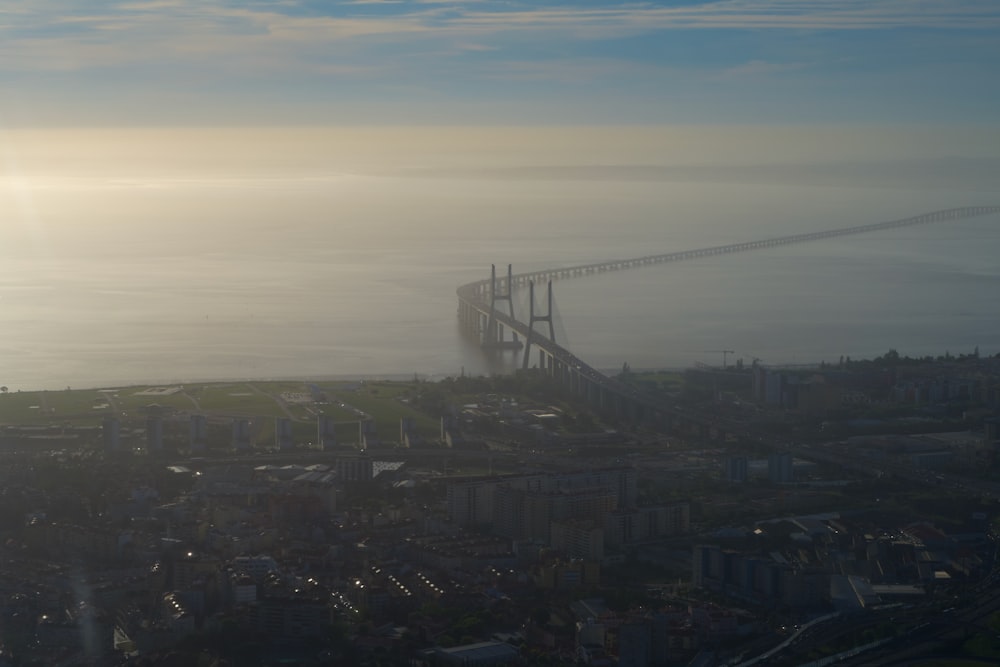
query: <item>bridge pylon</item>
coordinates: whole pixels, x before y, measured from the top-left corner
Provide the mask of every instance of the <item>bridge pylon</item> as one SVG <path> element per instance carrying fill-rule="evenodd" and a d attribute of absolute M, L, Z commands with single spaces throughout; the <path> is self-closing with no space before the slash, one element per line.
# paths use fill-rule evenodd
<path fill-rule="evenodd" d="M 553 310 L 552 281 L 550 280 L 547 286 L 547 312 L 543 315 L 535 313 L 534 281 L 529 281 L 529 317 L 528 330 L 526 336 L 522 368 L 526 370 L 529 366 L 531 342 L 535 332 L 535 322 L 547 322 L 549 331 L 549 340 L 555 343 L 555 336 L 552 316 Z"/>
<path fill-rule="evenodd" d="M 491 267 L 490 292 L 490 307 L 486 325 L 482 340 L 483 348 L 517 349 L 522 346 L 517 337 L 517 333 L 512 331 L 513 341 L 504 341 L 503 324 L 497 319 L 497 301 L 507 301 L 510 320 L 516 320 L 514 313 L 512 294 L 513 288 L 512 265 L 508 264 L 506 280 L 502 287 L 497 277 L 495 263 Z"/>

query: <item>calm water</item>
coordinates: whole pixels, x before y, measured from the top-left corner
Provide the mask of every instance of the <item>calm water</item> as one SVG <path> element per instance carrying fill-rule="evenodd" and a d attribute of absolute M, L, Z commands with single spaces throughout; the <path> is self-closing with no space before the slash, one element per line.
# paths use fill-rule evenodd
<path fill-rule="evenodd" d="M 515 271 L 648 254 L 893 219 L 954 206 L 1000 203 L 1000 192 L 954 188 L 863 187 L 685 182 L 650 179 L 372 176 L 331 173 L 308 179 L 262 178 L 141 185 L 111 182 L 81 188 L 66 183 L 5 195 L 1 205 L 21 222 L 4 226 L 0 252 L 0 382 L 15 390 L 238 378 L 457 374 L 487 372 L 484 357 L 458 335 L 454 292 L 459 284 L 488 276 L 490 264 L 513 263 Z M 1000 219 L 994 216 L 562 281 L 555 285 L 559 330 L 576 353 L 601 368 L 677 367 L 696 361 L 720 364 L 722 348 L 769 363 L 803 363 L 880 354 L 892 347 L 908 355 L 971 351 L 1000 352 Z"/>

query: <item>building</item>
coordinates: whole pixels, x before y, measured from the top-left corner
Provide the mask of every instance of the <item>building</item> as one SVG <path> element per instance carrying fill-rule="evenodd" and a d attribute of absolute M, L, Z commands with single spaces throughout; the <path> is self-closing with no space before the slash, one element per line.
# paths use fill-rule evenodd
<path fill-rule="evenodd" d="M 256 581 L 261 581 L 268 575 L 278 571 L 278 564 L 272 556 L 259 555 L 257 556 L 239 556 L 233 559 L 233 564 L 234 568 L 238 573 L 246 575 Z"/>
<path fill-rule="evenodd" d="M 275 421 L 275 446 L 278 451 L 286 451 L 292 449 L 293 445 L 293 429 L 292 420 L 288 418 L 277 418 Z"/>
<path fill-rule="evenodd" d="M 617 495 L 613 489 L 604 487 L 568 489 L 559 489 L 551 491 L 537 491 L 521 489 L 506 485 L 497 488 L 495 532 L 515 540 L 541 541 L 549 544 L 551 540 L 551 524 L 553 520 L 588 519 L 603 527 L 606 515 L 617 507 Z"/>
<path fill-rule="evenodd" d="M 773 483 L 783 484 L 792 482 L 794 477 L 792 456 L 790 452 L 779 452 L 769 455 L 768 460 L 768 479 Z"/>
<path fill-rule="evenodd" d="M 227 582 L 227 598 L 230 603 L 236 605 L 241 605 L 251 603 L 257 601 L 257 584 L 251 576 L 237 572 L 229 572 Z"/>
<path fill-rule="evenodd" d="M 590 520 L 580 520 L 570 519 L 563 521 L 553 521 L 551 525 L 551 546 L 571 559 L 579 559 L 593 561 L 601 561 L 604 557 L 604 529 Z"/>
<path fill-rule="evenodd" d="M 372 460 L 365 456 L 337 458 L 337 476 L 340 481 L 345 482 L 359 482 L 372 481 L 374 474 L 374 468 Z"/>
<path fill-rule="evenodd" d="M 320 414 L 317 418 L 317 445 L 320 450 L 325 451 L 333 450 L 337 444 L 335 423 L 332 417 Z"/>
<path fill-rule="evenodd" d="M 219 573 L 221 562 L 217 557 L 193 552 L 179 553 L 172 561 L 169 582 L 171 588 L 176 591 L 186 591 L 196 587 L 198 583 L 211 579 L 215 579 Z"/>
<path fill-rule="evenodd" d="M 646 667 L 651 664 L 652 656 L 652 624 L 646 619 L 638 619 L 634 621 L 623 623 L 617 629 L 617 643 L 618 667 Z"/>
<path fill-rule="evenodd" d="M 238 418 L 233 420 L 232 427 L 232 434 L 231 445 L 233 450 L 237 452 L 243 452 L 248 451 L 251 447 L 251 439 L 250 424 L 247 419 L 240 419 Z"/>
<path fill-rule="evenodd" d="M 590 521 L 598 527 L 603 527 L 608 513 L 620 508 L 634 507 L 637 494 L 635 469 L 621 467 L 551 474 L 545 473 L 507 477 L 500 480 L 494 493 L 494 530 L 497 534 L 519 541 L 534 541 L 549 544 L 551 539 L 551 522 L 573 519 Z"/>
<path fill-rule="evenodd" d="M 748 461 L 746 456 L 729 456 L 724 459 L 722 472 L 724 480 L 734 482 L 746 482 L 748 478 Z"/>
<path fill-rule="evenodd" d="M 568 562 L 556 562 L 540 567 L 536 574 L 536 585 L 544 589 L 572 590 L 582 588 L 595 588 L 600 586 L 600 563 L 596 561 L 575 560 Z"/>
<path fill-rule="evenodd" d="M 665 505 L 613 511 L 607 514 L 604 524 L 605 540 L 606 544 L 620 546 L 684 534 L 690 532 L 690 503 L 686 501 Z"/>
<path fill-rule="evenodd" d="M 199 454 L 205 452 L 207 448 L 207 423 L 205 415 L 193 415 L 190 417 L 189 442 L 190 450 L 192 454 Z"/>
<path fill-rule="evenodd" d="M 718 592 L 751 603 L 770 608 L 786 605 L 795 609 L 815 608 L 824 604 L 829 597 L 830 585 L 830 574 L 824 569 L 800 563 L 789 562 L 776 552 L 766 556 L 751 554 L 723 548 L 717 545 L 696 545 L 693 549 L 693 583 L 696 587 Z"/>
<path fill-rule="evenodd" d="M 550 523 L 553 518 L 551 501 L 543 493 L 514 488 L 508 484 L 502 484 L 496 488 L 494 533 L 518 541 L 538 541 L 548 544 L 550 536 Z"/>
<path fill-rule="evenodd" d="M 267 597 L 250 604 L 250 613 L 251 623 L 261 633 L 269 637 L 279 639 L 297 639 L 322 637 L 328 630 L 332 618 L 330 605 L 322 600 L 291 596 L 287 597 Z"/>
<path fill-rule="evenodd" d="M 783 405 L 787 402 L 786 389 L 787 381 L 785 375 L 777 371 L 772 371 L 756 364 L 752 371 L 752 393 L 755 400 L 771 406 Z"/>
<path fill-rule="evenodd" d="M 497 478 L 487 477 L 454 482 L 448 484 L 446 501 L 449 519 L 457 525 L 462 526 L 489 524 L 493 523 L 495 516 L 495 505 L 496 491 L 500 482 Z"/>
<path fill-rule="evenodd" d="M 510 644 L 492 641 L 494 642 L 482 642 L 447 648 L 438 648 L 434 649 L 435 664 L 448 665 L 459 665 L 463 667 L 486 667 L 496 665 L 516 664 L 520 657 L 518 649 Z"/>

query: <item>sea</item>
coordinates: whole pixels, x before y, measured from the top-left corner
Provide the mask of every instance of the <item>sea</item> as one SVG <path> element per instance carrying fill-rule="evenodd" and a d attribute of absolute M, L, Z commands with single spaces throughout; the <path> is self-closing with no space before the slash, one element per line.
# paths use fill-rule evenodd
<path fill-rule="evenodd" d="M 12 391 L 253 379 L 427 378 L 507 372 L 520 362 L 513 354 L 489 357 L 458 330 L 456 287 L 489 276 L 491 265 L 517 272 L 641 256 L 893 220 L 951 207 L 1000 204 L 1000 160 L 991 158 L 810 161 L 716 160 L 712 164 L 595 162 L 575 157 L 569 164 L 466 158 L 459 164 L 369 162 L 365 168 L 313 163 L 248 170 L 213 163 L 210 168 L 183 167 L 167 172 L 70 166 L 50 173 L 39 168 L 21 142 L 20 163 L 8 154 L 0 204 L 0 383 Z M 990 215 L 556 281 L 553 285 L 557 339 L 598 369 L 671 369 L 755 360 L 765 365 L 802 365 L 879 355 L 892 348 L 905 356 L 1000 352 L 1000 216 Z M 514 296 L 519 316 L 527 313 L 527 294 Z"/>

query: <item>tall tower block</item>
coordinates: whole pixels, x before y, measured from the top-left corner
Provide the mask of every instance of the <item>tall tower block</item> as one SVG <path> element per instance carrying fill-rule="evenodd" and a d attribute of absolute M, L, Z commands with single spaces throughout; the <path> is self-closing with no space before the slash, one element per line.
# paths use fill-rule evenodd
<path fill-rule="evenodd" d="M 335 426 L 333 418 L 326 415 L 319 415 L 317 418 L 317 445 L 320 450 L 325 451 L 329 451 L 335 448 L 337 444 Z"/>
<path fill-rule="evenodd" d="M 293 427 L 291 419 L 287 418 L 277 418 L 275 421 L 275 447 L 280 451 L 286 451 L 291 449 L 293 445 L 293 435 L 292 431 Z"/>
<path fill-rule="evenodd" d="M 205 452 L 207 448 L 207 422 L 204 415 L 192 415 L 190 418 L 190 433 L 189 444 L 192 455 Z"/>
<path fill-rule="evenodd" d="M 233 451 L 244 452 L 249 450 L 251 446 L 251 442 L 250 425 L 248 419 L 240 419 L 238 418 L 233 420 L 232 429 L 232 438 L 231 443 Z"/>

